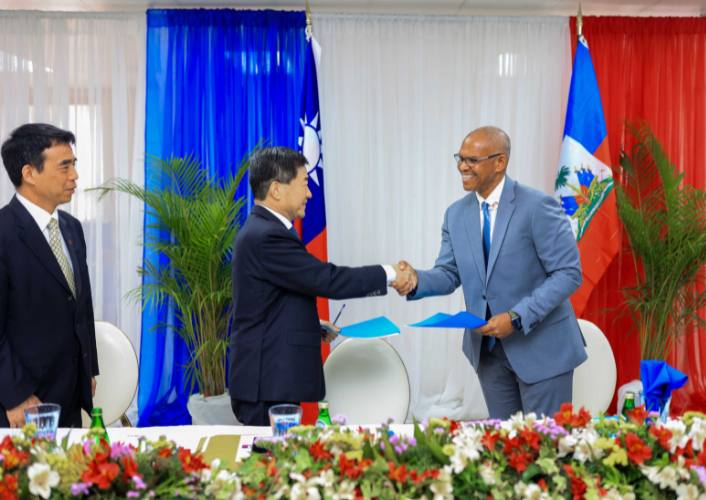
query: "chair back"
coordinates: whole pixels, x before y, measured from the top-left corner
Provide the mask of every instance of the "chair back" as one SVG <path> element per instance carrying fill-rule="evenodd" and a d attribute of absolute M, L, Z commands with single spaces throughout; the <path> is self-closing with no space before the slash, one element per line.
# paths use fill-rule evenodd
<path fill-rule="evenodd" d="M 340 415 L 346 417 L 346 423 L 352 425 L 379 424 L 391 418 L 397 423 L 404 423 L 409 409 L 410 391 L 408 375 L 403 362 L 396 350 L 386 341 L 381 339 L 357 339 L 351 338 L 344 341 L 334 348 L 324 364 L 324 372 L 326 387 L 326 398 L 331 416 Z"/>
<path fill-rule="evenodd" d="M 612 400 L 615 391 L 617 375 L 616 362 L 610 345 L 607 339 L 600 329 L 590 321 L 579 319 L 579 325 L 586 343 L 586 348 L 588 359 L 574 370 L 573 381 L 573 403 L 576 408 L 583 406 L 594 415 L 607 410 Z"/>
<path fill-rule="evenodd" d="M 136 393 L 138 381 L 138 360 L 134 349 L 126 334 L 114 325 L 104 321 L 96 321 L 95 326 L 98 363 L 100 373 L 96 378 L 96 391 L 93 401 L 93 405 L 102 409 L 104 422 L 106 426 L 118 421 L 130 406 Z M 90 417 L 83 411 L 83 423 L 85 428 L 90 425 Z"/>

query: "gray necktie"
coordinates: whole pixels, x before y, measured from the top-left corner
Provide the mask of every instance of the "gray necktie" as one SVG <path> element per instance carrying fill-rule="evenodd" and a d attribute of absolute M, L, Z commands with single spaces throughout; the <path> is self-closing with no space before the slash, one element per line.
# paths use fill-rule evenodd
<path fill-rule="evenodd" d="M 60 229 L 57 219 L 51 218 L 48 225 L 49 235 L 49 241 L 51 249 L 56 258 L 59 265 L 68 283 L 70 289 L 73 295 L 76 296 L 74 274 L 62 247 Z"/>

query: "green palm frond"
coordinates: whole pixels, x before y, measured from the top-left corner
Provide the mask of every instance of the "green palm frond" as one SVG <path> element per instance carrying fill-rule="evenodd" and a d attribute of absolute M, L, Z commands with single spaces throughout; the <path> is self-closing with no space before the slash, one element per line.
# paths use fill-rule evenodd
<path fill-rule="evenodd" d="M 683 183 L 683 174 L 678 172 L 649 128 L 645 126 L 631 129 L 637 140 L 629 155 L 624 153 L 621 158 L 621 184 L 616 189 L 618 211 L 629 239 L 637 273 L 636 286 L 624 290 L 627 304 L 633 313 L 640 331 L 641 353 L 643 359 L 663 358 L 668 355 L 674 339 L 692 324 L 705 324 L 699 312 L 706 304 L 706 295 L 698 290 L 703 290 L 706 259 L 706 193 Z"/>
<path fill-rule="evenodd" d="M 566 186 L 570 172 L 569 166 L 563 165 L 560 169 L 556 179 L 555 184 L 554 190 L 557 191 L 562 187 Z"/>
<path fill-rule="evenodd" d="M 232 318 L 231 291 L 231 271 L 232 245 L 238 230 L 238 217 L 244 203 L 242 198 L 236 199 L 237 189 L 247 169 L 247 162 L 242 162 L 235 175 L 216 180 L 212 179 L 192 155 L 183 158 L 155 159 L 150 174 L 155 183 L 164 187 L 148 191 L 136 184 L 124 179 L 115 179 L 95 189 L 102 197 L 112 192 L 128 194 L 143 202 L 147 213 L 154 218 L 148 226 L 159 235 L 148 237 L 144 243 L 150 249 L 167 258 L 169 266 L 160 268 L 149 262 L 137 270 L 143 278 L 143 285 L 127 294 L 132 300 L 140 300 L 144 307 L 161 307 L 170 304 L 175 308 L 176 324 L 160 325 L 156 328 L 168 328 L 178 333 L 188 346 L 191 356 L 186 368 L 188 380 L 192 388 L 196 382 L 204 395 L 222 394 L 225 390 L 225 367 L 230 325 Z"/>

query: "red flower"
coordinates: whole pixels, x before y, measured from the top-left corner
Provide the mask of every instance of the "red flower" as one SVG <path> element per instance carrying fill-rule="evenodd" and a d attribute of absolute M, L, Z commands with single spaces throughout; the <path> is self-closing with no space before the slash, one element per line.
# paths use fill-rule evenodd
<path fill-rule="evenodd" d="M 407 471 L 406 466 L 407 465 L 403 464 L 397 468 L 393 462 L 388 462 L 389 471 L 388 475 L 390 480 L 398 482 L 403 483 L 407 480 Z"/>
<path fill-rule="evenodd" d="M 347 459 L 344 453 L 339 455 L 339 466 L 341 475 L 351 479 L 357 479 L 370 465 L 372 461 L 368 459 L 364 459 L 360 461 Z"/>
<path fill-rule="evenodd" d="M 659 427 L 651 426 L 649 431 L 658 441 L 660 445 L 664 450 L 669 451 L 670 449 L 670 441 L 673 435 L 671 431 L 664 427 Z"/>
<path fill-rule="evenodd" d="M 177 451 L 177 455 L 182 465 L 182 468 L 186 474 L 187 473 L 197 472 L 208 467 L 202 460 L 200 455 L 196 454 L 197 455 L 192 454 L 191 451 L 180 446 Z"/>
<path fill-rule="evenodd" d="M 548 486 L 544 478 L 540 478 L 537 482 L 538 486 L 544 491 L 548 491 Z"/>
<path fill-rule="evenodd" d="M 13 500 L 18 498 L 17 490 L 18 486 L 17 476 L 10 474 L 6 474 L 0 482 L 0 500 Z"/>
<path fill-rule="evenodd" d="M 276 461 L 273 459 L 268 462 L 267 467 L 267 476 L 270 477 L 274 477 L 278 474 L 278 470 L 276 466 Z"/>
<path fill-rule="evenodd" d="M 529 452 L 518 449 L 512 452 L 508 456 L 508 465 L 515 469 L 518 473 L 522 473 L 527 469 L 528 465 L 534 461 L 532 456 Z"/>
<path fill-rule="evenodd" d="M 636 464 L 641 464 L 652 457 L 652 449 L 634 433 L 628 433 L 626 436 L 626 446 L 628 454 L 628 458 Z"/>
<path fill-rule="evenodd" d="M 573 500 L 580 500 L 585 498 L 585 493 L 587 489 L 586 483 L 580 478 L 576 476 L 571 478 L 571 491 Z"/>
<path fill-rule="evenodd" d="M 2 464 L 3 469 L 7 471 L 17 467 L 20 467 L 27 464 L 29 460 L 29 453 L 17 449 L 10 436 L 5 436 L 5 437 L 0 444 L 0 453 L 3 457 Z"/>
<path fill-rule="evenodd" d="M 122 460 L 123 472 L 123 479 L 128 480 L 134 476 L 139 475 L 138 467 L 135 461 L 132 457 L 128 456 L 123 456 L 121 462 Z"/>
<path fill-rule="evenodd" d="M 520 436 L 527 446 L 536 451 L 539 451 L 540 445 L 540 435 L 535 431 L 529 428 L 525 428 L 520 432 Z"/>
<path fill-rule="evenodd" d="M 456 430 L 460 428 L 462 426 L 461 425 L 458 421 L 454 420 L 449 420 L 450 427 L 449 428 L 449 432 L 452 434 L 454 434 Z"/>
<path fill-rule="evenodd" d="M 705 439 L 700 453 L 696 456 L 696 461 L 695 459 L 696 464 L 702 466 L 702 467 L 706 467 L 706 448 L 704 445 L 706 445 L 706 439 Z"/>
<path fill-rule="evenodd" d="M 318 438 L 317 440 L 313 445 L 309 447 L 309 452 L 312 457 L 316 460 L 323 461 L 327 461 L 332 460 L 333 456 L 330 452 L 326 450 L 323 444 Z"/>
<path fill-rule="evenodd" d="M 95 484 L 99 489 L 109 489 L 113 481 L 120 474 L 120 469 L 117 464 L 103 461 L 92 460 L 82 474 L 81 479 L 84 482 Z"/>
<path fill-rule="evenodd" d="M 565 403 L 562 404 L 559 412 L 555 413 L 554 418 L 557 424 L 566 427 L 584 427 L 590 422 L 591 418 L 590 414 L 586 409 L 582 407 L 577 414 L 573 413 L 573 403 Z"/>
<path fill-rule="evenodd" d="M 485 433 L 481 439 L 481 443 L 490 451 L 494 451 L 497 442 L 500 438 L 500 434 L 486 429 Z"/>
<path fill-rule="evenodd" d="M 644 405 L 637 407 L 632 410 L 628 410 L 627 414 L 630 421 L 638 425 L 642 425 L 645 421 L 648 416 L 648 412 L 646 410 Z"/>
<path fill-rule="evenodd" d="M 161 448 L 158 452 L 158 456 L 164 458 L 170 458 L 172 455 L 172 449 L 167 447 L 163 447 L 165 448 Z"/>

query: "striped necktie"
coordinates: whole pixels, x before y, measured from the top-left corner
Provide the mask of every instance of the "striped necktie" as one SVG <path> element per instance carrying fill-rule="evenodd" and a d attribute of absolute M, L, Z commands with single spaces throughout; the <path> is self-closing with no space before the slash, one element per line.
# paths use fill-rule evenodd
<path fill-rule="evenodd" d="M 48 225 L 49 235 L 49 241 L 51 249 L 56 258 L 59 265 L 73 295 L 76 296 L 74 274 L 62 247 L 60 231 L 58 222 L 55 218 L 51 218 Z"/>

